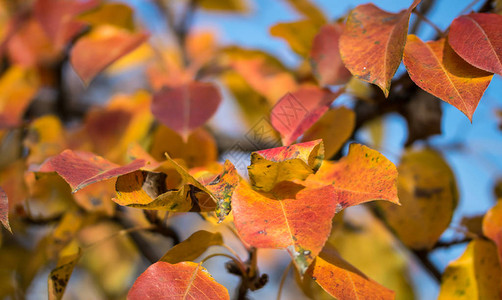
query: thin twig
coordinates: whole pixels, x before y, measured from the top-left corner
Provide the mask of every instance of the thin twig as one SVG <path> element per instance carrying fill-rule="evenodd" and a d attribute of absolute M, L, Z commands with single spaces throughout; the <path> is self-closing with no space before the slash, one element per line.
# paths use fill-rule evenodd
<path fill-rule="evenodd" d="M 278 289 L 277 300 L 280 300 L 283 288 L 285 282 L 290 269 L 291 269 L 292 263 L 293 262 L 290 262 L 285 269 L 282 274 L 280 284 Z"/>
<path fill-rule="evenodd" d="M 126 234 L 138 231 L 144 230 L 148 230 L 154 228 L 154 225 L 150 225 L 146 226 L 139 226 L 121 230 L 114 233 L 109 236 L 106 237 L 98 240 L 82 247 L 82 250 L 87 250 L 105 242 L 106 242 L 116 237 L 126 235 Z"/>
<path fill-rule="evenodd" d="M 413 10 L 413 12 L 416 16 L 429 25 L 435 30 L 440 37 L 444 37 L 445 35 L 445 33 L 435 24 L 424 15 L 417 10 Z"/>
<path fill-rule="evenodd" d="M 467 243 L 473 240 L 472 237 L 463 237 L 465 238 L 449 241 L 438 241 L 433 247 L 433 249 L 440 248 L 445 248 L 456 245 Z"/>
<path fill-rule="evenodd" d="M 460 12 L 459 15 L 462 15 L 470 11 L 480 0 L 474 0 Z"/>

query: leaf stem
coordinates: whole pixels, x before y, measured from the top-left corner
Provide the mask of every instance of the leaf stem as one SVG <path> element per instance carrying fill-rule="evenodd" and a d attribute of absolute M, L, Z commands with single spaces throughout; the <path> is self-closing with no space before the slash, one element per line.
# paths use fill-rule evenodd
<path fill-rule="evenodd" d="M 208 260 L 214 257 L 221 256 L 226 257 L 232 260 L 239 268 L 243 275 L 241 276 L 246 276 L 247 273 L 246 272 L 244 266 L 240 261 L 240 260 L 230 255 L 223 253 L 214 253 L 204 258 L 200 263 L 201 264 L 205 263 Z"/>
<path fill-rule="evenodd" d="M 155 228 L 155 226 L 153 225 L 149 225 L 147 226 L 142 226 L 132 227 L 127 229 L 123 229 L 116 232 L 104 238 L 98 240 L 87 245 L 82 247 L 82 250 L 87 250 L 112 239 L 116 237 L 125 235 L 129 233 L 144 230 L 149 230 Z"/>
<path fill-rule="evenodd" d="M 284 270 L 282 275 L 281 278 L 280 284 L 278 290 L 277 296 L 277 300 L 280 300 L 281 298 L 283 287 L 292 265 L 292 261 L 290 261 L 290 262 Z"/>
<path fill-rule="evenodd" d="M 480 0 L 474 0 L 466 6 L 459 14 L 459 15 L 463 15 L 468 12 L 468 11 L 472 9 L 472 7 L 476 5 Z"/>

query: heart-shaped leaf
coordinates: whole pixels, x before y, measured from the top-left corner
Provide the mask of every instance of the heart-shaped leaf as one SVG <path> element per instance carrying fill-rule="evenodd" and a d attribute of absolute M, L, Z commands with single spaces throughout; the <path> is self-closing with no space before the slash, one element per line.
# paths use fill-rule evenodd
<path fill-rule="evenodd" d="M 432 41 L 425 43 L 414 35 L 409 35 L 407 43 L 405 48 L 403 61 L 409 74 L 411 79 L 422 89 L 446 102 L 451 104 L 461 111 L 472 121 L 472 117 L 477 106 L 493 75 L 487 72 L 476 68 L 470 65 L 457 55 L 445 40 Z"/>

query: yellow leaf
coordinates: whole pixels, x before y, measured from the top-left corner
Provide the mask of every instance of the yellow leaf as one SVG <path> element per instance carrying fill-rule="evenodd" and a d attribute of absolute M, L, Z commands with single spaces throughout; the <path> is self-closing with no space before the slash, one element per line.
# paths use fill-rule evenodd
<path fill-rule="evenodd" d="M 442 282 L 438 300 L 463 300 L 478 299 L 497 300 L 502 298 L 502 270 L 497 255 L 496 247 L 493 242 L 480 239 L 477 239 L 470 242 L 461 257 L 449 264 L 444 273 L 442 278 Z"/>
<path fill-rule="evenodd" d="M 458 200 L 458 194 L 454 174 L 440 154 L 431 149 L 408 150 L 404 155 L 398 168 L 398 196 L 402 206 L 387 205 L 387 203 L 378 203 L 387 221 L 405 245 L 415 249 L 430 249 L 437 241 L 443 232 L 449 225 Z"/>

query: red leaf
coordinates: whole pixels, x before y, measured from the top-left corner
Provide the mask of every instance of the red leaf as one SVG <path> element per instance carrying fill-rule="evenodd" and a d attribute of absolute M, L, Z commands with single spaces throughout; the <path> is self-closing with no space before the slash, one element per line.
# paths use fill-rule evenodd
<path fill-rule="evenodd" d="M 403 54 L 411 11 L 420 3 L 420 0 L 415 0 L 409 8 L 398 13 L 390 13 L 382 10 L 372 4 L 359 5 L 352 11 L 348 17 L 344 31 L 340 39 L 340 51 L 343 61 L 352 74 L 358 78 L 379 86 L 387 97 L 389 92 L 391 81 L 401 61 Z"/>
<path fill-rule="evenodd" d="M 147 270 L 140 275 L 130 290 L 127 297 L 128 300 L 142 300 L 153 299 L 157 300 L 178 299 L 205 299 L 209 300 L 222 299 L 230 299 L 228 292 L 225 287 L 215 281 L 207 271 L 199 264 L 191 262 L 183 262 L 175 264 L 159 261 L 150 266 Z"/>
<path fill-rule="evenodd" d="M 319 170 L 315 175 L 311 175 L 307 180 L 318 181 L 324 184 L 332 184 L 336 190 L 337 196 L 338 210 L 351 206 L 374 200 L 386 200 L 399 205 L 399 200 L 397 194 L 397 170 L 394 164 L 378 152 L 360 144 L 351 144 L 348 155 L 336 162 L 325 161 Z"/>
<path fill-rule="evenodd" d="M 425 43 L 414 35 L 409 35 L 405 49 L 403 62 L 407 69 L 411 79 L 421 88 L 444 101 L 451 104 L 461 111 L 472 121 L 472 117 L 477 106 L 493 75 L 478 69 L 470 65 L 455 53 L 444 39 Z"/>
<path fill-rule="evenodd" d="M 311 86 L 304 86 L 292 93 L 288 93 L 278 101 L 272 110 L 271 115 L 271 122 L 274 128 L 281 133 L 283 144 L 288 146 L 292 143 L 309 128 L 329 109 L 329 105 L 341 94 L 341 90 L 337 93 L 331 93 L 330 91 Z"/>
<path fill-rule="evenodd" d="M 151 108 L 153 114 L 163 124 L 180 134 L 186 141 L 190 132 L 206 123 L 213 115 L 219 106 L 221 101 L 221 96 L 217 88 L 211 83 L 194 82 L 174 88 L 166 87 L 155 94 Z"/>
<path fill-rule="evenodd" d="M 340 55 L 339 46 L 339 40 L 345 25 L 338 23 L 324 25 L 314 39 L 310 55 L 310 62 L 314 73 L 320 85 L 337 85 L 347 83 L 352 76 L 343 63 Z"/>
<path fill-rule="evenodd" d="M 461 57 L 472 65 L 486 71 L 502 75 L 502 16 L 498 14 L 482 13 L 471 13 L 471 14 L 458 17 L 452 22 L 448 36 L 448 41 L 451 46 Z"/>
<path fill-rule="evenodd" d="M 70 61 L 75 70 L 82 80 L 87 84 L 100 72 L 112 63 L 126 54 L 130 52 L 146 41 L 148 35 L 144 33 L 133 33 L 116 27 L 103 25 L 95 29 L 89 34 L 79 39 L 75 44 L 70 53 Z"/>
<path fill-rule="evenodd" d="M 52 0 L 38 0 L 34 5 L 35 16 L 48 36 L 57 48 L 60 49 L 85 27 L 85 23 L 74 19 L 77 15 L 93 8 L 99 4 L 99 1 L 93 0 L 84 1 Z"/>
<path fill-rule="evenodd" d="M 262 248 L 284 248 L 289 252 L 302 275 L 313 260 L 321 250 L 329 235 L 336 208 L 336 194 L 334 189 L 331 185 L 318 188 L 311 188 L 289 182 L 284 182 L 275 188 L 273 193 L 267 194 L 254 191 L 247 184 L 241 183 L 235 191 L 232 200 L 232 207 L 235 225 L 242 239 L 251 246 Z"/>
<path fill-rule="evenodd" d="M 79 151 L 65 150 L 60 154 L 50 158 L 44 162 L 36 172 L 56 172 L 70 185 L 74 193 L 86 186 L 93 183 L 105 180 L 136 171 L 144 166 L 146 163 L 143 159 L 136 160 L 125 166 L 120 166 L 108 161 L 101 157 L 88 152 Z"/>
<path fill-rule="evenodd" d="M 342 259 L 337 251 L 328 243 L 309 269 L 309 274 L 324 290 L 337 299 L 342 300 L 362 299 L 373 300 L 394 299 L 395 293 L 367 277 L 360 271 L 346 261 Z"/>
<path fill-rule="evenodd" d="M 8 198 L 6 194 L 2 188 L 0 186 L 0 221 L 6 229 L 10 231 L 12 234 L 12 230 L 9 223 L 8 217 L 9 209 Z"/>

